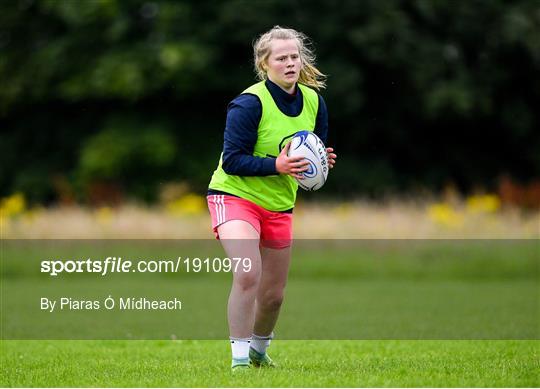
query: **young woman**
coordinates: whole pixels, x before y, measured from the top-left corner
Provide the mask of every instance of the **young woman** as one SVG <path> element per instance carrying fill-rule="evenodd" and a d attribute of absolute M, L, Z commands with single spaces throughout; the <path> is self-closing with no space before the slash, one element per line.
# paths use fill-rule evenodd
<path fill-rule="evenodd" d="M 261 81 L 248 88 L 229 104 L 224 137 L 224 148 L 217 168 L 212 176 L 207 197 L 214 231 L 229 257 L 250 258 L 250 267 L 238 266 L 233 275 L 233 283 L 228 302 L 228 318 L 232 351 L 232 371 L 260 367 L 274 367 L 275 365 L 266 352 L 271 340 L 282 302 L 291 258 L 292 222 L 292 210 L 295 204 L 297 185 L 295 178 L 301 179 L 308 163 L 299 158 L 288 158 L 287 153 L 291 137 L 299 130 L 313 130 L 325 143 L 327 138 L 328 118 L 325 102 L 313 89 L 324 88 L 324 76 L 314 65 L 314 56 L 308 45 L 307 37 L 298 31 L 277 26 L 261 35 L 254 45 L 254 59 L 256 72 Z M 334 165 L 336 156 L 331 148 L 327 148 L 330 169 Z"/>

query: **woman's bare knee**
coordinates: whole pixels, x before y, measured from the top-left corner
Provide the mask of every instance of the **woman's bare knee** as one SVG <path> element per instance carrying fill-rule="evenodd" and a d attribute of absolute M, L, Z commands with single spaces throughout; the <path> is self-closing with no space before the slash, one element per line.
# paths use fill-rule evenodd
<path fill-rule="evenodd" d="M 236 273 L 235 272 L 233 284 L 243 292 L 255 292 L 258 288 L 260 280 L 260 272 L 253 271 L 245 273 L 245 272 L 240 271 Z"/>
<path fill-rule="evenodd" d="M 258 303 L 265 311 L 276 311 L 280 309 L 284 298 L 284 294 L 283 291 L 267 291 L 263 295 Z"/>

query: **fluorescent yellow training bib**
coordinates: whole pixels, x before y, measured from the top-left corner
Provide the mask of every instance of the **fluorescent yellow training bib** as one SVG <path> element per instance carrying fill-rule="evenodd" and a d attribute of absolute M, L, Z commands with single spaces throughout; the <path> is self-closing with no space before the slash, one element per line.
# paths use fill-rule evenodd
<path fill-rule="evenodd" d="M 253 156 L 264 158 L 269 157 L 277 157 L 281 150 L 295 133 L 302 130 L 313 131 L 315 126 L 319 100 L 316 92 L 308 87 L 298 84 L 303 96 L 303 108 L 301 113 L 294 117 L 288 116 L 280 111 L 263 81 L 251 86 L 243 92 L 256 95 L 260 99 L 262 106 L 262 115 L 258 129 L 258 137 L 254 149 Z M 295 179 L 288 175 L 281 174 L 269 176 L 237 176 L 227 174 L 222 168 L 222 155 L 217 168 L 214 172 L 208 188 L 226 192 L 251 201 L 270 211 L 284 211 L 294 207 L 298 185 Z"/>

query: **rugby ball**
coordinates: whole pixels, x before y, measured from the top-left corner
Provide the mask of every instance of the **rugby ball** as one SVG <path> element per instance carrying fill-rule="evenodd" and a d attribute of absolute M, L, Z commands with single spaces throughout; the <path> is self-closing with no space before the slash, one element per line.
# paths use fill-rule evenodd
<path fill-rule="evenodd" d="M 320 138 L 312 132 L 308 131 L 298 131 L 292 139 L 288 153 L 289 157 L 303 156 L 309 163 L 308 170 L 302 172 L 304 179 L 297 179 L 298 185 L 303 189 L 307 191 L 315 191 L 319 189 L 325 184 L 328 174 L 329 169 L 326 148 Z"/>

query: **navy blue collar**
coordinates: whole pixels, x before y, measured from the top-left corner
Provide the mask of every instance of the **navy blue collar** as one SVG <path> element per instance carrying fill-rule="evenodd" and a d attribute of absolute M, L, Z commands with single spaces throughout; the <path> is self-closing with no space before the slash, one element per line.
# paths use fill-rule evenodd
<path fill-rule="evenodd" d="M 289 94 L 276 84 L 268 79 L 264 82 L 267 88 L 275 99 L 285 100 L 287 102 L 292 102 L 298 98 L 302 99 L 302 94 L 300 89 L 296 83 L 295 87 L 295 91 L 293 94 Z"/>

